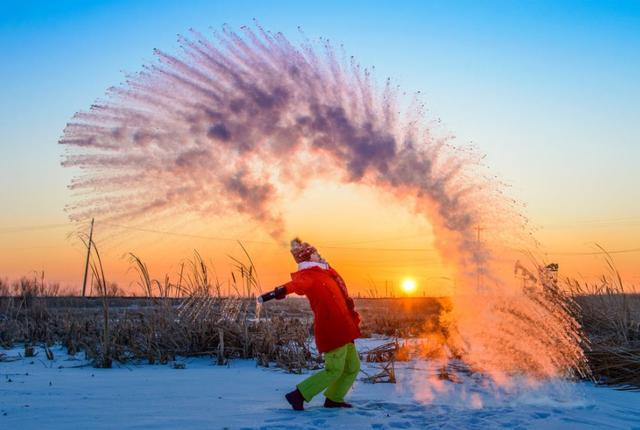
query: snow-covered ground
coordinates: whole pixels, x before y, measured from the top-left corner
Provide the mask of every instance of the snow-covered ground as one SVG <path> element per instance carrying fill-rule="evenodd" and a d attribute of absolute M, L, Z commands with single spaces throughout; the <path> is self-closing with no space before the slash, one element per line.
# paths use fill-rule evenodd
<path fill-rule="evenodd" d="M 215 366 L 209 358 L 185 359 L 186 369 L 180 370 L 167 365 L 131 365 L 105 369 L 94 369 L 80 360 L 67 357 L 61 348 L 54 348 L 55 361 L 47 361 L 42 350 L 35 358 L 0 363 L 0 429 L 293 429 L 323 429 L 327 428 L 370 429 L 435 428 L 468 429 L 504 428 L 546 428 L 640 429 L 640 393 L 618 391 L 585 383 L 546 383 L 537 388 L 498 390 L 477 379 L 466 377 L 461 383 L 439 382 L 434 386 L 427 376 L 434 373 L 426 363 L 412 362 L 397 365 L 398 384 L 368 384 L 358 381 L 348 399 L 356 406 L 350 410 L 324 409 L 321 394 L 302 413 L 291 410 L 282 396 L 305 376 L 288 374 L 280 370 L 259 368 L 250 360 L 234 360 L 227 366 Z M 18 356 L 20 349 L 1 351 L 10 356 Z"/>

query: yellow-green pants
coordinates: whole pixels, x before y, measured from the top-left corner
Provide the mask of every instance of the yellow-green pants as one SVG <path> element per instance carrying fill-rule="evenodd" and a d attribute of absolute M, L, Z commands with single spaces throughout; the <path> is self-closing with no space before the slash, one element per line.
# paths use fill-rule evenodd
<path fill-rule="evenodd" d="M 325 366 L 324 370 L 317 372 L 297 385 L 298 390 L 302 393 L 304 399 L 308 402 L 315 396 L 322 391 L 326 389 L 325 396 L 331 400 L 337 402 L 344 402 L 344 397 L 351 387 L 357 376 L 360 368 L 360 362 L 354 343 L 348 343 L 348 344 L 325 353 Z"/>

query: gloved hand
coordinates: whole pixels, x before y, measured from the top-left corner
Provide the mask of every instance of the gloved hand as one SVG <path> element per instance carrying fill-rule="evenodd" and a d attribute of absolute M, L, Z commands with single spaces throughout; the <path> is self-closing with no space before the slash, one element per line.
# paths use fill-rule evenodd
<path fill-rule="evenodd" d="M 257 302 L 261 303 L 274 299 L 280 300 L 285 298 L 287 293 L 286 288 L 285 286 L 279 286 L 272 291 L 257 297 Z"/>
<path fill-rule="evenodd" d="M 275 298 L 278 300 L 281 300 L 285 298 L 287 294 L 287 291 L 285 286 L 279 286 L 274 290 L 275 294 Z"/>

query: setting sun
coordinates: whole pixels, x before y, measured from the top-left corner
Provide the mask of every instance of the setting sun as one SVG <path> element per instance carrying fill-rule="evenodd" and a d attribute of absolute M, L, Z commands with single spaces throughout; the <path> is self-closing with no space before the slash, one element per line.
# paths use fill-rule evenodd
<path fill-rule="evenodd" d="M 401 287 L 404 293 L 409 294 L 414 293 L 417 287 L 415 280 L 411 278 L 405 278 L 402 282 Z"/>

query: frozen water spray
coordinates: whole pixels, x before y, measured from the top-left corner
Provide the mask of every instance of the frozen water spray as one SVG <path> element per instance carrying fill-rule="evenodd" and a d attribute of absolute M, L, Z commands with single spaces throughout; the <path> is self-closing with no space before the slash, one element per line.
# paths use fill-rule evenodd
<path fill-rule="evenodd" d="M 417 97 L 403 110 L 401 95 L 389 79 L 378 85 L 369 71 L 326 42 L 293 44 L 280 33 L 273 34 L 256 25 L 237 32 L 225 28 L 208 37 L 192 30 L 190 37 L 179 37 L 181 48 L 175 55 L 155 50 L 158 59 L 107 92 L 107 97 L 74 116 L 59 142 L 67 147 L 63 165 L 82 169 L 70 186 L 77 196 L 68 209 L 73 220 L 82 220 L 95 215 L 116 220 L 194 213 L 204 217 L 226 213 L 241 213 L 255 220 L 275 238 L 282 239 L 284 227 L 281 210 L 286 187 L 304 188 L 310 180 L 325 177 L 372 187 L 400 202 L 409 202 L 433 224 L 436 248 L 456 273 L 456 289 L 449 318 L 460 336 L 451 336 L 466 360 L 475 368 L 497 376 L 514 371 L 541 376 L 558 376 L 583 365 L 579 328 L 562 302 L 540 295 L 533 297 L 521 293 L 512 276 L 513 249 L 530 248 L 534 242 L 516 202 L 505 195 L 503 186 L 482 163 L 482 156 L 472 148 L 455 144 L 453 137 L 437 133 L 437 128 L 428 120 Z M 482 241 L 476 236 L 480 225 L 485 233 Z"/>

